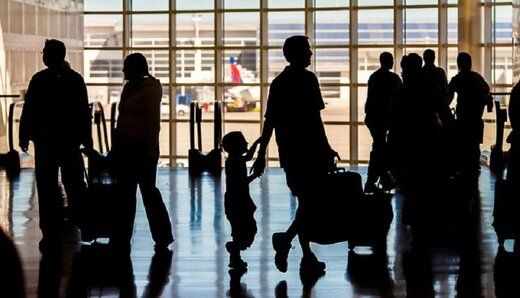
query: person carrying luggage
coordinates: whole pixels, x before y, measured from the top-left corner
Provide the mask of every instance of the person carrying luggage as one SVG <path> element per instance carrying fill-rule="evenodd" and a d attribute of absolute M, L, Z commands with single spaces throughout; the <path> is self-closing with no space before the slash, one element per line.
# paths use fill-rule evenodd
<path fill-rule="evenodd" d="M 35 153 L 35 171 L 38 196 L 40 228 L 44 237 L 40 242 L 40 248 L 43 252 L 53 244 L 58 244 L 61 236 L 61 228 L 63 221 L 63 211 L 58 176 L 61 169 L 61 179 L 65 189 L 71 219 L 76 222 L 79 216 L 78 203 L 85 194 L 86 186 L 84 181 L 83 162 L 80 148 L 82 144 L 87 152 L 92 151 L 93 145 L 91 133 L 91 116 L 88 101 L 87 89 L 82 76 L 70 68 L 65 61 L 66 51 L 65 45 L 60 41 L 52 39 L 46 41 L 43 51 L 43 61 L 47 68 L 35 74 L 29 83 L 20 120 L 19 145 L 24 152 L 28 151 L 29 142 L 33 141 Z"/>
<path fill-rule="evenodd" d="M 287 269 L 287 259 L 293 238 L 298 235 L 303 252 L 303 257 L 300 264 L 300 272 L 322 272 L 325 268 L 325 263 L 318 261 L 311 249 L 306 237 L 303 216 L 306 200 L 317 200 L 321 182 L 334 166 L 334 160 L 340 157 L 331 147 L 328 141 L 320 113 L 325 108 L 317 78 L 314 74 L 306 69 L 311 63 L 312 53 L 307 36 L 293 36 L 286 39 L 283 48 L 283 53 L 289 64 L 272 82 L 270 89 L 258 156 L 253 166 L 253 175 L 262 175 L 266 165 L 266 150 L 273 132 L 275 132 L 281 166 L 285 172 L 288 187 L 298 199 L 298 207 L 295 218 L 286 232 L 276 233 L 272 236 L 273 246 L 276 252 L 275 263 L 278 269 L 285 273 Z"/>
<path fill-rule="evenodd" d="M 155 250 L 165 250 L 174 240 L 169 215 L 159 190 L 156 186 L 156 175 L 159 156 L 160 106 L 162 95 L 162 88 L 160 82 L 149 73 L 146 58 L 140 53 L 132 53 L 125 58 L 123 71 L 126 82 L 121 95 L 119 110 L 112 153 L 115 166 L 115 177 L 121 189 L 122 205 L 122 218 L 116 231 L 110 241 L 115 248 L 129 251 L 136 211 L 136 192 L 139 185 L 152 236 L 155 243 Z"/>
<path fill-rule="evenodd" d="M 247 171 L 246 162 L 252 159 L 260 140 L 255 141 L 252 146 L 248 149 L 248 144 L 241 132 L 237 131 L 233 131 L 225 135 L 222 141 L 222 146 L 224 150 L 228 155 L 225 164 L 226 181 L 225 206 L 225 213 L 231 227 L 231 231 L 232 241 L 227 242 L 225 246 L 230 255 L 229 267 L 234 269 L 243 270 L 247 268 L 247 263 L 241 259 L 240 252 L 250 247 L 257 232 L 257 225 L 254 217 L 254 213 L 257 208 L 252 199 L 249 192 L 249 184 L 258 176 L 252 175 L 248 176 Z"/>
<path fill-rule="evenodd" d="M 387 135 L 389 126 L 390 108 L 391 101 L 402 82 L 398 75 L 390 71 L 393 67 L 394 61 L 392 54 L 388 52 L 382 52 L 379 58 L 381 67 L 371 75 L 368 82 L 367 97 L 365 108 L 365 123 L 370 132 L 373 140 L 368 169 L 367 180 L 365 184 L 365 192 L 369 193 L 374 192 L 377 188 L 376 184 L 379 180 L 384 189 L 389 189 L 393 188 L 393 180 L 389 172 L 387 161 Z"/>

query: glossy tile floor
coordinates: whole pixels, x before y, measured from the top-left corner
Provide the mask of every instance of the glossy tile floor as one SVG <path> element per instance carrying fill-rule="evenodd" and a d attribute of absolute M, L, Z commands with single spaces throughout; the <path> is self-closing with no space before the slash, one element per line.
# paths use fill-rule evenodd
<path fill-rule="evenodd" d="M 301 253 L 296 242 L 289 259 L 289 270 L 285 274 L 278 272 L 273 263 L 273 252 L 270 239 L 273 232 L 285 230 L 295 213 L 296 201 L 289 194 L 281 169 L 271 168 L 261 179 L 251 183 L 251 194 L 258 207 L 256 214 L 259 230 L 253 246 L 242 255 L 249 264 L 249 270 L 241 277 L 228 273 L 228 255 L 223 245 L 230 239 L 230 228 L 224 214 L 223 205 L 224 177 L 217 179 L 207 176 L 191 181 L 186 170 L 159 169 L 158 184 L 170 213 L 176 242 L 173 246 L 173 256 L 155 256 L 142 203 L 138 207 L 131 258 L 117 263 L 96 247 L 80 246 L 76 241 L 78 233 L 69 227 L 64 251 L 60 257 L 41 260 L 37 245 L 41 235 L 38 226 L 38 212 L 33 170 L 24 170 L 18 180 L 9 183 L 3 174 L 0 179 L 0 224 L 13 235 L 22 257 L 28 294 L 35 298 L 39 288 L 46 297 L 65 296 L 68 290 L 71 296 L 116 297 L 159 297 L 365 297 L 400 297 L 408 295 L 412 297 L 454 296 L 471 297 L 491 297 L 502 293 L 506 296 L 519 297 L 518 261 L 513 255 L 506 252 L 497 253 L 496 235 L 491 227 L 494 183 L 489 171 L 483 169 L 480 179 L 480 201 L 477 219 L 478 240 L 471 249 L 462 251 L 449 246 L 437 247 L 429 252 L 418 252 L 410 249 L 406 229 L 401 223 L 401 199 L 395 195 L 393 202 L 395 216 L 388 237 L 387 255 L 373 256 L 369 248 L 356 248 L 356 253 L 348 253 L 346 243 L 326 246 L 313 245 L 315 252 L 327 265 L 326 275 L 318 279 L 301 281 L 298 270 Z M 436 221 L 446 221 L 444 214 L 438 214 Z M 358 168 L 363 175 L 367 168 Z"/>

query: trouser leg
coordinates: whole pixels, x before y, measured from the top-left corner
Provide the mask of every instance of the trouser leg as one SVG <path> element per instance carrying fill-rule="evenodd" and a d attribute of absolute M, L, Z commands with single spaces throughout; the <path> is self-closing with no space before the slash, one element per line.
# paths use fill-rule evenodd
<path fill-rule="evenodd" d="M 382 129 L 377 129 L 373 128 L 369 130 L 373 139 L 372 150 L 370 156 L 367 178 L 367 184 L 375 184 L 379 178 L 383 175 L 386 168 L 385 162 L 386 146 L 386 130 Z"/>
<path fill-rule="evenodd" d="M 116 221 L 115 232 L 113 238 L 114 242 L 125 244 L 129 244 L 132 237 L 136 211 L 136 202 L 137 180 L 132 170 L 128 169 L 124 173 L 119 175 L 117 183 L 119 198 L 114 198 L 119 201 L 120 206 Z"/>
<path fill-rule="evenodd" d="M 153 240 L 157 243 L 164 244 L 170 244 L 173 240 L 170 218 L 166 207 L 164 203 L 160 192 L 156 185 L 156 181 L 157 161 L 145 161 L 139 175 L 138 183 L 142 193 L 143 201 Z"/>
<path fill-rule="evenodd" d="M 39 215 L 40 220 L 39 225 L 44 238 L 52 234 L 59 233 L 60 226 L 62 221 L 61 207 L 60 196 L 58 192 L 58 162 L 55 155 L 49 149 L 36 146 L 35 161 L 35 170 L 37 190 L 38 195 Z"/>

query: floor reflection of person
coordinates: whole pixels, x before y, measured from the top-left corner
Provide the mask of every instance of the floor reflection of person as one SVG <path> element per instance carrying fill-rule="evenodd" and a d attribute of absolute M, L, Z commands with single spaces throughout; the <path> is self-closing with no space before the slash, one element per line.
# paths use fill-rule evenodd
<path fill-rule="evenodd" d="M 122 91 L 114 142 L 112 150 L 115 162 L 117 181 L 121 187 L 122 207 L 122 225 L 111 240 L 112 244 L 121 248 L 129 248 L 135 219 L 137 186 L 139 185 L 146 213 L 156 250 L 166 249 L 173 241 L 170 218 L 160 192 L 156 185 L 157 167 L 159 156 L 160 109 L 162 94 L 162 88 L 160 82 L 149 73 L 146 59 L 141 53 L 133 53 L 125 58 L 123 72 L 126 83 Z"/>
<path fill-rule="evenodd" d="M 253 166 L 253 173 L 259 175 L 263 173 L 266 165 L 266 150 L 273 132 L 275 132 L 281 166 L 285 172 L 288 185 L 292 192 L 298 199 L 299 205 L 295 218 L 290 226 L 285 232 L 273 234 L 272 240 L 275 251 L 275 263 L 278 269 L 284 273 L 287 269 L 287 259 L 293 238 L 298 235 L 303 252 L 303 257 L 300 264 L 300 269 L 308 271 L 324 271 L 325 263 L 319 261 L 310 248 L 309 241 L 305 236 L 304 223 L 302 216 L 306 200 L 317 199 L 320 190 L 318 186 L 326 174 L 334 165 L 334 159 L 339 156 L 331 147 L 328 141 L 320 113 L 325 107 L 317 77 L 311 72 L 305 69 L 311 64 L 312 53 L 307 36 L 293 36 L 285 40 L 283 48 L 284 55 L 289 64 L 273 81 L 270 88 L 265 119 L 258 156 Z"/>

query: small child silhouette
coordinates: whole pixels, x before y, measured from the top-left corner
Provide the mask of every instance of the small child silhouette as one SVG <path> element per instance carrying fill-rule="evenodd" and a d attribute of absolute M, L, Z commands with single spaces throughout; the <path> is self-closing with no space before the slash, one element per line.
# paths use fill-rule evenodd
<path fill-rule="evenodd" d="M 253 243 L 257 230 L 257 225 L 254 218 L 254 214 L 256 207 L 249 193 L 249 183 L 259 176 L 253 175 L 248 176 L 247 171 L 246 162 L 251 160 L 260 141 L 256 140 L 249 150 L 248 144 L 241 132 L 235 131 L 227 134 L 223 137 L 222 144 L 223 149 L 228 155 L 225 165 L 226 181 L 225 206 L 225 214 L 230 223 L 232 240 L 226 243 L 226 249 L 230 254 L 230 260 L 229 267 L 242 270 L 247 268 L 247 263 L 243 261 L 240 255 L 240 251 L 246 250 Z"/>

